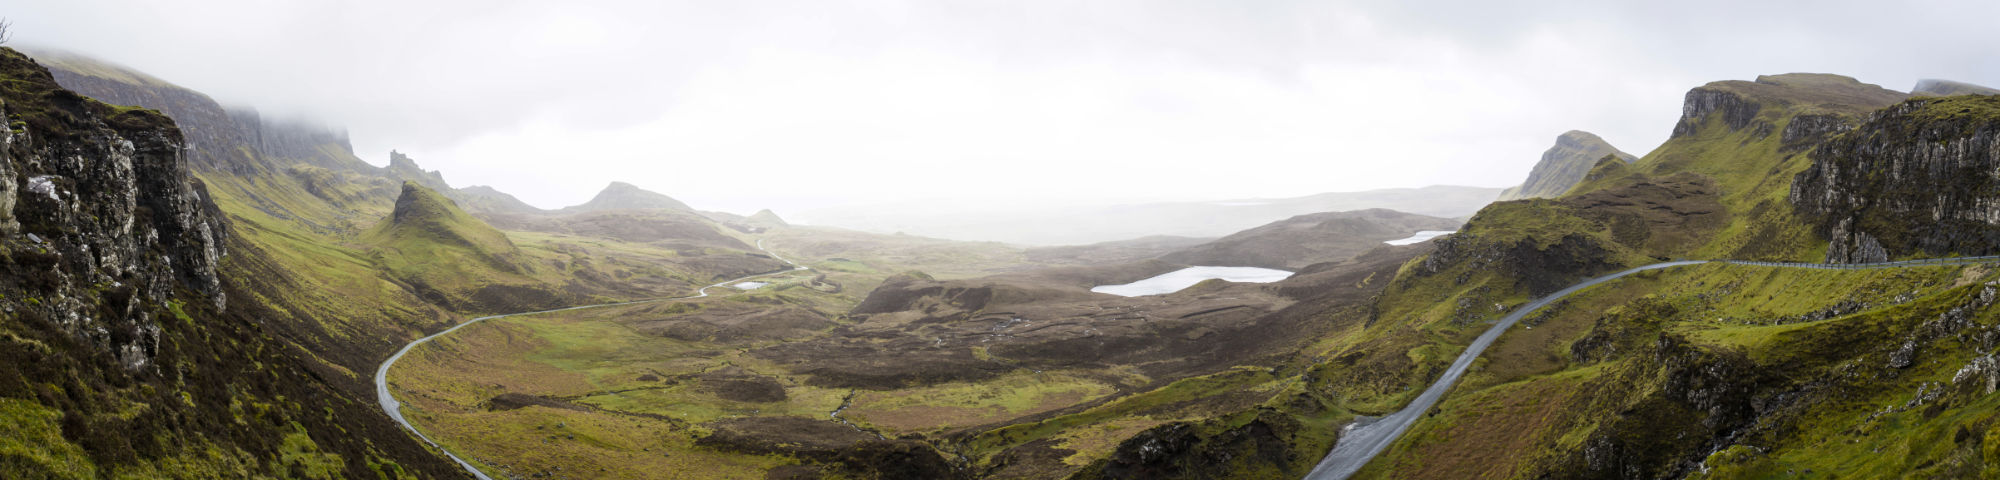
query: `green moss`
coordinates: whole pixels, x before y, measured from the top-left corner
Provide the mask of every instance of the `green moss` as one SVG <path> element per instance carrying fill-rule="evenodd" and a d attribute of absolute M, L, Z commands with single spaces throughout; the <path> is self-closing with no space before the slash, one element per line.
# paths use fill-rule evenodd
<path fill-rule="evenodd" d="M 29 401 L 0 397 L 0 424 L 6 425 L 6 433 L 0 436 L 0 471 L 17 478 L 88 479 L 99 477 L 97 468 L 81 448 L 71 443 L 63 437 L 60 423 L 63 413 Z"/>
<path fill-rule="evenodd" d="M 285 434 L 279 448 L 279 461 L 290 468 L 291 472 L 303 478 L 326 479 L 340 478 L 345 467 L 340 455 L 322 452 L 301 424 L 293 423 L 291 432 Z"/>

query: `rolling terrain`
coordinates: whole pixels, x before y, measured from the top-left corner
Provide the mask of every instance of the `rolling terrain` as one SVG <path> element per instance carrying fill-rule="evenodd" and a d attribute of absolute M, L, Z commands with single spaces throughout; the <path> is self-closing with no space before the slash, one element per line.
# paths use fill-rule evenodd
<path fill-rule="evenodd" d="M 1140 204 L 1105 207 L 1051 208 L 1024 212 L 938 211 L 932 204 L 896 205 L 802 211 L 798 216 L 806 223 L 836 225 L 877 233 L 901 233 L 954 240 L 1002 242 L 1041 247 L 1069 246 L 1121 241 L 1150 236 L 1216 238 L 1299 215 L 1380 208 L 1446 218 L 1462 217 L 1477 211 L 1502 193 L 1500 189 L 1456 186 L 1432 186 L 1424 187 L 1324 193 L 1304 197 Z"/>
<path fill-rule="evenodd" d="M 1664 145 L 1635 158 L 1584 132 L 1567 132 L 1515 190 L 1433 187 L 1269 200 L 1148 205 L 947 222 L 930 234 L 1059 246 L 964 241 L 796 224 L 767 209 L 748 216 L 698 210 L 670 196 L 614 181 L 585 205 L 540 210 L 492 187 L 458 188 L 398 151 L 380 168 L 356 157 L 340 129 L 270 119 L 145 74 L 70 53 L 0 54 L 0 360 L 0 476 L 27 478 L 1230 478 L 1996 478 L 2000 468 L 2000 267 L 1962 259 L 2000 255 L 2000 95 L 1976 85 L 1926 79 L 1908 94 L 1836 75 L 1793 73 L 1693 87 Z M 1091 291 L 1197 265 L 1269 267 L 1294 272 L 1275 283 L 1204 282 L 1172 293 L 1124 298 Z M 1425 229 L 1457 232 L 1413 245 L 1384 244 Z"/>

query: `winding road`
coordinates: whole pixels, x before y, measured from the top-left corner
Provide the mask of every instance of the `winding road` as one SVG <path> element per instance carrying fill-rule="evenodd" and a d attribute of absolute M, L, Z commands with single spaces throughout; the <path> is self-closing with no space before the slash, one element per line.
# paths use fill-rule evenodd
<path fill-rule="evenodd" d="M 1344 428 L 1334 449 L 1305 476 L 1306 480 L 1344 480 L 1358 471 L 1411 427 L 1416 420 L 1435 405 L 1476 360 L 1502 333 L 1527 315 L 1553 302 L 1592 286 L 1640 272 L 1715 262 L 1741 265 L 1834 270 L 1852 270 L 1989 263 L 2000 261 L 2000 256 L 1987 256 L 1856 264 L 1826 264 L 1714 260 L 1694 260 L 1657 263 L 1603 276 L 1588 279 L 1518 308 L 1476 338 L 1437 380 L 1406 407 L 1383 417 L 1358 419 Z"/>
<path fill-rule="evenodd" d="M 2000 262 L 2000 256 L 1988 256 L 1840 265 L 1726 260 L 1691 260 L 1656 263 L 1585 280 L 1518 308 L 1477 337 L 1454 361 L 1440 377 L 1405 408 L 1380 418 L 1361 418 L 1345 427 L 1334 449 L 1305 476 L 1306 480 L 1344 480 L 1355 473 L 1388 447 L 1442 398 L 1480 355 L 1505 331 L 1527 315 L 1556 301 L 1598 284 L 1646 271 L 1710 263 L 1725 263 L 1741 265 L 1836 270 L 1876 269 Z M 469 462 L 450 452 L 407 421 L 388 385 L 386 375 L 392 366 L 415 347 L 479 322 L 498 318 L 708 297 L 707 290 L 749 280 L 809 269 L 767 250 L 759 238 L 755 247 L 773 258 L 792 266 L 790 270 L 747 276 L 702 287 L 694 295 L 582 306 L 479 317 L 440 332 L 411 341 L 382 363 L 374 376 L 378 402 L 392 419 L 459 464 L 480 480 L 493 480 Z"/>
<path fill-rule="evenodd" d="M 598 308 L 708 297 L 707 290 L 749 280 L 809 269 L 765 249 L 761 239 L 757 239 L 756 248 L 773 258 L 792 266 L 792 269 L 743 277 L 713 284 L 697 289 L 697 295 L 578 306 L 546 310 L 496 315 L 475 318 L 434 334 L 417 339 L 407 344 L 383 362 L 376 372 L 375 379 L 378 400 L 384 411 L 396 422 L 459 464 L 475 477 L 481 480 L 493 479 L 465 460 L 447 450 L 408 422 L 400 410 L 401 404 L 393 395 L 386 380 L 386 376 L 391 367 L 415 347 L 473 324 L 488 320 L 509 317 Z"/>

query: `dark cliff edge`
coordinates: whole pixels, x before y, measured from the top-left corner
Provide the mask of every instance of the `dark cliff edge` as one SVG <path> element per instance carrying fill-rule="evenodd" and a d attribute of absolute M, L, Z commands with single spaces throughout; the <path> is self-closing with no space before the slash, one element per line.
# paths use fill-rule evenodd
<path fill-rule="evenodd" d="M 0 478 L 292 478 L 461 477 L 463 472 L 421 446 L 352 389 L 333 384 L 343 375 L 263 324 L 276 313 L 259 299 L 271 282 L 255 277 L 258 251 L 234 237 L 200 181 L 189 173 L 189 140 L 173 120 L 154 110 L 108 105 L 60 87 L 47 69 L 15 50 L 0 48 L 0 175 L 0 299 L 0 419 L 16 442 L 0 456 Z"/>
<path fill-rule="evenodd" d="M 2000 254 L 2000 96 L 1957 96 L 1914 99 L 1873 114 L 1859 127 L 1812 150 L 1813 166 L 1795 177 L 1789 200 L 1815 220 L 1828 237 L 1827 263 L 1861 263 L 1914 255 L 1933 256 Z"/>

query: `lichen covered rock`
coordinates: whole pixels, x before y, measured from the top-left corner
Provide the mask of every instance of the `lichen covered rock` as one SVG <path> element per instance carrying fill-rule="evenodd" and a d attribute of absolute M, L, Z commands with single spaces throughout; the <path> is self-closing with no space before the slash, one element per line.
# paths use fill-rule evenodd
<path fill-rule="evenodd" d="M 1804 213 L 1817 218 L 1830 241 L 1826 260 L 1833 263 L 1859 263 L 1909 255 L 1987 255 L 2000 253 L 2000 95 L 1913 99 L 1871 115 L 1861 126 L 1812 150 L 1813 165 L 1794 179 L 1789 200 Z"/>
<path fill-rule="evenodd" d="M 106 105 L 59 88 L 46 70 L 18 52 L 0 49 L 0 69 L 10 81 L 0 92 L 0 121 L 8 125 L 0 155 L 0 240 L 5 242 L 11 283 L 7 288 L 32 301 L 20 306 L 52 320 L 83 342 L 114 353 L 128 369 L 146 368 L 158 340 L 158 327 L 147 311 L 172 300 L 208 302 L 218 309 L 226 304 L 217 272 L 226 228 L 199 182 L 187 172 L 181 133 L 169 119 L 154 111 Z"/>

